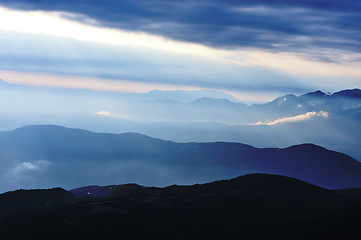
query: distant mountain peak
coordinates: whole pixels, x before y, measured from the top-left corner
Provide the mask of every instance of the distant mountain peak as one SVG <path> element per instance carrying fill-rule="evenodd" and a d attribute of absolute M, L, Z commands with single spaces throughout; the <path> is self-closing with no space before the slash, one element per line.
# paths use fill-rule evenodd
<path fill-rule="evenodd" d="M 310 92 L 300 96 L 303 97 L 325 97 L 323 96 L 332 97 L 336 96 L 340 97 L 359 98 L 361 98 L 361 90 L 357 88 L 353 89 L 347 89 L 336 92 L 332 94 L 328 92 L 327 93 L 321 92 L 323 91 L 318 90 L 314 92 Z"/>
<path fill-rule="evenodd" d="M 306 97 L 304 96 L 311 97 L 322 97 L 326 95 L 327 94 L 319 90 L 318 90 L 314 92 L 310 92 L 303 95 L 300 97 Z"/>
<path fill-rule="evenodd" d="M 147 93 L 141 94 L 144 98 L 160 100 L 175 100 L 181 102 L 191 102 L 201 98 L 226 99 L 231 102 L 239 102 L 239 100 L 233 96 L 227 93 L 221 91 L 211 90 L 193 90 L 189 91 L 185 90 L 153 90 Z"/>
<path fill-rule="evenodd" d="M 348 89 L 337 92 L 332 95 L 336 96 L 346 97 L 355 98 L 361 98 L 361 90 L 356 88 L 354 89 Z"/>
<path fill-rule="evenodd" d="M 270 103 L 277 103 L 284 102 L 288 100 L 292 100 L 298 98 L 294 95 L 292 94 L 289 94 L 282 96 L 275 99 Z"/>

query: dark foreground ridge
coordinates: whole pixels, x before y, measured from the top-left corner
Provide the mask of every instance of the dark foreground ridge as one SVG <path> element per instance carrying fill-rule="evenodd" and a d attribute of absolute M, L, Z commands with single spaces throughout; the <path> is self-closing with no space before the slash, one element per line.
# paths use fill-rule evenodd
<path fill-rule="evenodd" d="M 163 188 L 145 187 L 134 184 L 105 186 L 102 190 L 109 190 L 107 197 L 87 197 L 66 203 L 70 199 L 65 191 L 58 189 L 37 191 L 30 191 L 32 196 L 39 195 L 39 199 L 47 198 L 49 202 L 58 199 L 60 191 L 60 197 L 67 200 L 62 202 L 63 205 L 50 207 L 39 200 L 37 209 L 23 210 L 0 218 L 0 227 L 1 239 L 158 239 L 304 239 L 358 239 L 361 233 L 361 203 L 359 198 L 355 197 L 357 189 L 353 189 L 350 195 L 348 190 L 336 191 L 327 190 L 293 178 L 275 175 L 259 174 L 250 174 L 233 179 L 189 186 L 171 186 Z M 23 203 L 28 201 L 29 191 L 19 191 L 16 196 L 21 198 Z M 72 191 L 78 193 L 84 190 L 95 190 L 99 192 L 101 187 L 91 187 L 79 189 Z M 54 199 L 50 201 L 43 191 L 54 194 Z M 0 201 L 7 198 L 9 194 L 1 194 Z M 7 207 L 4 203 L 3 209 Z"/>

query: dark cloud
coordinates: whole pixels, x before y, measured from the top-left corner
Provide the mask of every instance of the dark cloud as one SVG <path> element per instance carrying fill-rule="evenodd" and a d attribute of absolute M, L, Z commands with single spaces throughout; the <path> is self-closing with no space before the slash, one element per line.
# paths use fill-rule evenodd
<path fill-rule="evenodd" d="M 361 1 L 347 0 L 342 1 L 336 0 L 251 0 L 181 0 L 136 0 L 124 0 L 120 1 L 110 0 L 45 0 L 0 0 L 0 4 L 8 7 L 29 10 L 46 10 L 71 12 L 81 14 L 92 19 L 96 19 L 99 25 L 137 31 L 142 31 L 160 35 L 183 41 L 194 42 L 223 48 L 246 47 L 258 47 L 270 49 L 277 51 L 301 51 L 312 48 L 328 48 L 361 52 Z"/>

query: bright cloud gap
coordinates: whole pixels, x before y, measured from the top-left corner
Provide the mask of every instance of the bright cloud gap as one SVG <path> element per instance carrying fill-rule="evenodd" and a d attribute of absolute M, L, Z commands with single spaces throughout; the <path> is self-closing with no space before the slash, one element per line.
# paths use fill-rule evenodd
<path fill-rule="evenodd" d="M 330 62 L 313 61 L 316 59 L 308 56 L 313 54 L 313 50 L 309 53 L 297 53 L 287 50 L 279 52 L 274 52 L 259 48 L 242 48 L 224 49 L 206 46 L 199 43 L 192 43 L 179 41 L 153 34 L 145 33 L 141 31 L 134 32 L 120 29 L 100 27 L 79 22 L 64 18 L 68 13 L 58 12 L 32 11 L 27 11 L 11 10 L 0 6 L 0 30 L 23 33 L 69 38 L 81 41 L 98 43 L 103 45 L 126 46 L 132 47 L 139 51 L 143 49 L 155 49 L 173 54 L 182 55 L 194 56 L 239 66 L 257 66 L 280 70 L 284 72 L 293 73 L 314 74 L 330 76 L 340 76 L 357 77 L 361 76 L 361 70 L 356 66 L 359 66 L 360 54 L 352 52 L 333 49 L 326 52 L 325 48 L 321 54 L 330 58 L 338 58 Z"/>
<path fill-rule="evenodd" d="M 140 32 L 133 32 L 116 29 L 98 27 L 82 23 L 62 17 L 67 13 L 57 12 L 31 11 L 18 11 L 0 7 L 0 29 L 9 31 L 25 33 L 50 35 L 53 36 L 69 38 L 82 41 L 94 42 L 104 44 L 138 47 L 148 47 L 166 51 L 175 52 L 180 54 L 201 55 L 212 58 L 217 51 L 224 52 L 220 50 L 212 50 L 214 49 L 199 44 L 185 43 L 176 41 L 155 35 L 148 34 Z"/>

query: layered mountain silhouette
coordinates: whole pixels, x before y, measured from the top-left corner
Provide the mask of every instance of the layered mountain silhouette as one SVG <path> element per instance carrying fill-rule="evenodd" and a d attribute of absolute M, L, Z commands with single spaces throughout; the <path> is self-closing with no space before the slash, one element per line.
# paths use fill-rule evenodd
<path fill-rule="evenodd" d="M 333 189 L 361 187 L 361 163 L 344 154 L 336 152 L 311 144 L 302 144 L 282 149 L 276 148 L 255 148 L 245 144 L 226 142 L 194 143 L 177 143 L 153 138 L 136 133 L 115 134 L 95 133 L 78 129 L 71 129 L 58 126 L 41 125 L 39 126 L 28 126 L 11 131 L 0 133 L 0 153 L 3 176 L 6 180 L 1 184 L 13 184 L 14 188 L 18 188 L 24 185 L 33 187 L 61 186 L 69 188 L 83 185 L 137 182 L 143 185 L 152 185 L 161 186 L 173 184 L 190 184 L 234 177 L 240 174 L 260 172 L 285 175 L 309 182 L 322 187 Z"/>
<path fill-rule="evenodd" d="M 142 94 L 127 94 L 103 92 L 86 90 L 54 89 L 17 85 L 0 81 L 0 102 L 7 103 L 2 105 L 2 116 L 0 123 L 0 130 L 8 130 L 31 124 L 52 124 L 101 132 L 121 133 L 126 132 L 136 132 L 157 138 L 166 139 L 178 142 L 208 142 L 213 141 L 240 142 L 259 147 L 285 147 L 302 143 L 309 142 L 350 155 L 361 162 L 361 130 L 360 126 L 361 108 L 360 89 L 353 89 L 343 90 L 332 94 L 319 91 L 312 92 L 297 96 L 290 94 L 278 98 L 268 103 L 248 105 L 239 102 L 231 96 L 220 92 L 208 91 L 154 91 Z M 52 102 L 48 100 L 51 95 Z"/>
<path fill-rule="evenodd" d="M 279 97 L 268 103 L 248 105 L 239 102 L 233 97 L 222 92 L 210 91 L 152 91 L 148 93 L 138 94 L 105 93 L 86 90 L 54 90 L 10 84 L 0 80 L 0 85 L 2 86 L 0 100 L 6 102 L 17 102 L 20 111 L 22 104 L 31 110 L 33 105 L 38 105 L 38 109 L 32 110 L 39 115 L 31 116 L 40 122 L 42 118 L 55 113 L 47 107 L 46 97 L 51 94 L 54 100 L 51 105 L 52 109 L 56 110 L 65 117 L 72 113 L 65 109 L 73 109 L 72 118 L 78 118 L 86 116 L 90 119 L 96 117 L 95 112 L 106 109 L 117 117 L 137 122 L 175 122 L 214 122 L 232 125 L 248 125 L 258 121 L 264 121 L 306 113 L 312 111 L 328 111 L 335 114 L 346 109 L 358 109 L 361 105 L 360 89 L 348 89 L 333 93 L 325 93 L 319 90 L 298 96 L 291 94 Z M 13 108 L 3 109 L 7 114 L 19 114 Z M 85 102 L 91 102 L 91 108 Z"/>
<path fill-rule="evenodd" d="M 291 94 L 280 97 L 268 103 L 257 105 L 250 106 L 251 109 L 255 108 L 259 110 L 267 111 L 264 117 L 271 116 L 277 117 L 284 116 L 284 114 L 288 114 L 290 116 L 304 113 L 314 111 L 325 111 L 329 112 L 333 114 L 339 114 L 340 111 L 347 109 L 351 110 L 358 110 L 361 106 L 361 89 L 350 89 L 348 90 L 343 90 L 332 94 L 330 93 L 325 93 L 319 90 L 314 92 L 307 93 L 297 97 L 297 96 Z"/>
<path fill-rule="evenodd" d="M 282 176 L 263 174 L 251 174 L 232 179 L 188 186 L 179 186 L 175 185 L 163 188 L 143 187 L 132 185 L 115 186 L 110 195 L 106 197 L 80 198 L 70 204 L 49 208 L 39 204 L 38 211 L 24 211 L 0 217 L 0 227 L 1 239 L 154 239 L 321 239 L 357 239 L 360 233 L 361 203 L 350 195 L 336 191 L 327 190 L 296 179 Z M 32 195 L 37 195 L 43 199 L 41 191 L 33 191 Z M 24 203 L 28 201 L 27 197 L 19 195 Z M 53 202 L 59 198 L 55 193 Z"/>

